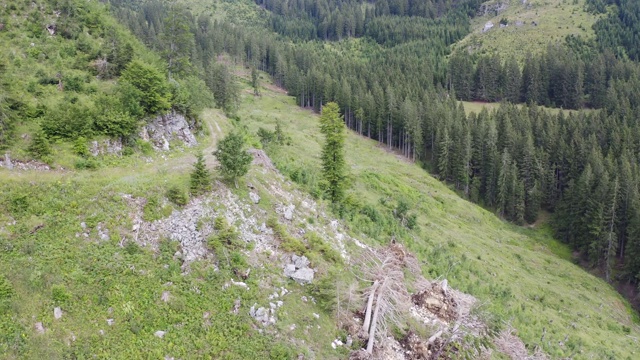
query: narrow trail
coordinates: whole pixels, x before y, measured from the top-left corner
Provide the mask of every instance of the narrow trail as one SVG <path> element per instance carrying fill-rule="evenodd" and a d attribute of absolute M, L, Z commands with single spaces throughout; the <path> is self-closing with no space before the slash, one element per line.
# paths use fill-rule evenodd
<path fill-rule="evenodd" d="M 196 159 L 195 152 L 193 149 L 186 148 L 181 152 L 172 148 L 171 153 L 165 154 L 159 151 L 153 155 L 153 160 L 145 164 L 137 161 L 133 164 L 125 164 L 113 166 L 106 166 L 92 172 L 82 171 L 78 171 L 73 169 L 33 170 L 28 170 L 20 171 L 10 170 L 0 167 L 0 179 L 3 178 L 23 179 L 36 177 L 39 179 L 48 178 L 52 179 L 69 176 L 108 176 L 108 174 L 121 173 L 125 176 L 134 175 L 144 175 L 155 172 L 161 171 L 180 172 L 189 171 Z M 219 121 L 224 121 L 224 115 L 219 110 L 213 109 L 206 109 L 202 116 L 202 122 L 207 127 L 209 135 L 198 140 L 207 145 L 202 150 L 207 167 L 212 170 L 218 163 L 213 153 L 216 149 L 219 138 L 223 135 L 223 131 L 219 124 Z M 0 161 L 4 161 L 4 156 L 0 156 Z"/>

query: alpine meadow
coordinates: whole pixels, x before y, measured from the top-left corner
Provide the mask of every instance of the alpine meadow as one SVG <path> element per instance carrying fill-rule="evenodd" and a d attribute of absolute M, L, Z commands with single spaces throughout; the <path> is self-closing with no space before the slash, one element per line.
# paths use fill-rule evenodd
<path fill-rule="evenodd" d="M 640 355 L 640 2 L 626 0 L 10 0 L 0 5 L 0 359 L 389 359 L 638 359 Z"/>

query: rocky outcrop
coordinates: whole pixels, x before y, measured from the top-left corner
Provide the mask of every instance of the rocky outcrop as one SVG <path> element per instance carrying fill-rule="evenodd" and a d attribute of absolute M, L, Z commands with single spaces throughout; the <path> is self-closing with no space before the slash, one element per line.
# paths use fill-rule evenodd
<path fill-rule="evenodd" d="M 173 111 L 164 115 L 159 115 L 142 128 L 139 134 L 140 138 L 151 143 L 158 150 L 168 151 L 170 146 L 170 142 L 174 140 L 181 141 L 185 146 L 190 147 L 197 145 L 197 141 L 191 130 L 191 126 L 183 115 Z"/>
<path fill-rule="evenodd" d="M 312 282 L 314 278 L 314 270 L 309 267 L 310 261 L 304 256 L 300 257 L 296 255 L 292 255 L 289 262 L 285 266 L 284 271 L 284 275 L 292 279 L 300 284 L 307 284 Z"/>
<path fill-rule="evenodd" d="M 122 155 L 123 149 L 123 144 L 120 138 L 116 139 L 108 139 L 100 141 L 91 141 L 89 150 L 92 156 L 107 155 Z"/>
<path fill-rule="evenodd" d="M 488 2 L 481 5 L 477 12 L 477 16 L 496 16 L 500 14 L 506 10 L 509 6 L 508 2 L 496 1 L 498 2 Z"/>

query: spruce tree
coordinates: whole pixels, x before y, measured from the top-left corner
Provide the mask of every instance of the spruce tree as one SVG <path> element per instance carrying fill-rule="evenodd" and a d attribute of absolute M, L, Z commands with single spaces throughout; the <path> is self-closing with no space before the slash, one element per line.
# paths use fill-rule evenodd
<path fill-rule="evenodd" d="M 206 167 L 204 160 L 203 154 L 199 153 L 196 158 L 196 162 L 194 164 L 194 168 L 190 175 L 190 190 L 191 194 L 197 196 L 211 189 L 211 176 L 209 171 Z"/>
<path fill-rule="evenodd" d="M 237 131 L 233 131 L 228 135 L 219 143 L 218 148 L 213 154 L 215 155 L 219 162 L 218 168 L 225 179 L 229 181 L 233 181 L 237 189 L 238 185 L 237 180 L 248 172 L 253 157 L 244 149 L 245 145 L 244 136 Z"/>
<path fill-rule="evenodd" d="M 51 150 L 49 142 L 46 136 L 42 130 L 38 130 L 34 135 L 31 143 L 28 148 L 28 152 L 36 159 L 42 159 L 47 156 L 51 155 Z"/>
<path fill-rule="evenodd" d="M 326 188 L 325 190 L 328 197 L 334 204 L 338 204 L 343 200 L 346 188 L 346 174 L 344 152 L 344 143 L 345 139 L 344 124 L 342 117 L 339 112 L 339 108 L 336 103 L 330 102 L 323 107 L 320 119 L 320 129 L 325 137 L 325 142 L 322 152 L 322 157 L 323 177 Z"/>

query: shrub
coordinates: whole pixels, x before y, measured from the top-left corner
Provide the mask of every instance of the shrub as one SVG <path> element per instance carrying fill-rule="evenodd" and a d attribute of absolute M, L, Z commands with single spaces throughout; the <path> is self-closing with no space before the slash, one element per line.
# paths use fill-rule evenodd
<path fill-rule="evenodd" d="M 170 187 L 167 192 L 167 198 L 173 203 L 178 206 L 185 206 L 188 202 L 189 198 L 187 193 L 182 187 L 175 185 L 171 187 Z"/>
<path fill-rule="evenodd" d="M 54 304 L 58 305 L 62 305 L 66 303 L 70 298 L 71 296 L 67 291 L 64 285 L 53 285 L 51 289 L 52 297 Z"/>
<path fill-rule="evenodd" d="M 171 96 L 168 84 L 165 78 L 159 70 L 153 66 L 145 63 L 139 60 L 134 60 L 128 64 L 126 68 L 122 73 L 120 80 L 130 84 L 139 91 L 138 95 L 140 95 L 137 100 L 146 113 L 150 115 L 160 113 L 169 110 L 171 106 L 170 100 Z"/>
<path fill-rule="evenodd" d="M 47 138 L 44 132 L 40 130 L 35 133 L 31 142 L 28 148 L 28 152 L 36 159 L 42 159 L 47 156 L 51 154 L 51 149 Z"/>
<path fill-rule="evenodd" d="M 80 156 L 82 157 L 86 157 L 90 156 L 89 148 L 88 147 L 86 138 L 82 137 L 79 137 L 74 140 L 73 145 L 73 150 L 75 154 Z"/>

